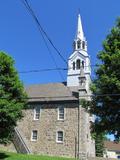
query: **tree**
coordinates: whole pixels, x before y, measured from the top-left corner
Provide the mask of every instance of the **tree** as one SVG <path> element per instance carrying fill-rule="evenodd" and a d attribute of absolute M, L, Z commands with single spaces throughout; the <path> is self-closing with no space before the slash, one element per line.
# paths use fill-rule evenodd
<path fill-rule="evenodd" d="M 20 120 L 22 117 L 22 110 L 26 105 L 26 94 L 24 90 L 23 85 L 19 79 L 18 74 L 15 69 L 14 66 L 14 60 L 8 55 L 6 53 L 0 52 L 0 143 L 6 143 L 11 139 L 12 135 L 13 132 L 18 120 Z"/>
<path fill-rule="evenodd" d="M 96 133 L 98 134 L 94 133 L 94 135 L 92 135 L 95 141 L 95 146 L 96 156 L 99 157 L 103 157 L 103 155 L 105 151 L 105 146 L 104 145 L 105 141 L 110 141 L 110 139 L 103 133 L 98 133 L 100 134 Z"/>
<path fill-rule="evenodd" d="M 99 157 L 103 157 L 104 147 L 104 143 L 105 137 L 103 133 L 99 134 L 95 134 L 95 138 L 94 136 L 95 142 L 95 146 L 96 156 Z"/>
<path fill-rule="evenodd" d="M 120 136 L 120 19 L 119 17 L 116 23 L 116 24 L 106 38 L 106 39 L 103 43 L 103 49 L 98 54 L 98 58 L 101 62 L 101 64 L 97 66 L 96 73 L 96 77 L 93 81 L 93 83 L 91 89 L 93 93 L 92 102 L 91 100 L 90 108 L 90 112 L 96 115 L 96 120 L 94 126 L 93 124 L 93 129 L 96 133 L 100 133 L 104 132 L 105 133 L 114 134 L 116 140 L 119 140 Z"/>

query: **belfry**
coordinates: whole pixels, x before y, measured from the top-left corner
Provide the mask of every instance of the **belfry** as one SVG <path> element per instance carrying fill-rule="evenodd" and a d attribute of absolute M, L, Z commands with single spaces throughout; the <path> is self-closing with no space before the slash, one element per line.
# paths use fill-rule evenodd
<path fill-rule="evenodd" d="M 82 67 L 84 70 L 84 71 L 86 79 L 86 90 L 88 90 L 89 84 L 91 80 L 90 79 L 91 72 L 90 63 L 90 58 L 87 52 L 87 42 L 85 37 L 84 34 L 82 26 L 82 23 L 80 14 L 78 14 L 78 20 L 77 29 L 75 37 L 73 44 L 73 52 L 70 56 L 68 60 L 68 67 L 67 82 L 67 86 L 70 87 L 77 86 L 75 87 L 79 86 L 79 77 L 81 69 Z"/>

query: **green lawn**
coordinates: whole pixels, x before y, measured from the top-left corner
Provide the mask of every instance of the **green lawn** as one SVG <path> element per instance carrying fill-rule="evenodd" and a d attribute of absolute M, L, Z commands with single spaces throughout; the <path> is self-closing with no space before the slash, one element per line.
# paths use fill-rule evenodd
<path fill-rule="evenodd" d="M 30 155 L 26 155 L 22 154 L 12 153 L 0 151 L 0 160 L 74 160 L 76 159 L 68 158 L 54 157 L 44 156 Z"/>

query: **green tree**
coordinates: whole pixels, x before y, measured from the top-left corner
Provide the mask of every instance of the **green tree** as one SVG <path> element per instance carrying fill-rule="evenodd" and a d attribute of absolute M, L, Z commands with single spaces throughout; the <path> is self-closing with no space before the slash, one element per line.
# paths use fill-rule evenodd
<path fill-rule="evenodd" d="M 95 134 L 94 136 L 95 142 L 95 146 L 96 156 L 99 157 L 103 157 L 104 148 L 104 144 L 105 136 L 102 132 L 101 134 Z"/>
<path fill-rule="evenodd" d="M 18 120 L 22 118 L 22 110 L 26 105 L 26 94 L 24 91 L 23 85 L 19 79 L 18 74 L 14 67 L 14 60 L 8 55 L 6 53 L 0 52 L 0 143 L 6 143 L 11 139 L 14 128 L 15 127 Z"/>
<path fill-rule="evenodd" d="M 101 62 L 101 64 L 97 67 L 96 72 L 96 77 L 94 81 L 93 82 L 91 89 L 93 93 L 95 96 L 92 97 L 92 101 L 90 107 L 90 112 L 96 115 L 96 120 L 94 125 L 93 128 L 95 132 L 100 133 L 105 132 L 110 134 L 114 134 L 116 140 L 119 140 L 120 134 L 120 19 L 119 17 L 116 23 L 116 24 L 106 38 L 106 39 L 103 43 L 103 49 L 98 54 L 98 58 Z"/>

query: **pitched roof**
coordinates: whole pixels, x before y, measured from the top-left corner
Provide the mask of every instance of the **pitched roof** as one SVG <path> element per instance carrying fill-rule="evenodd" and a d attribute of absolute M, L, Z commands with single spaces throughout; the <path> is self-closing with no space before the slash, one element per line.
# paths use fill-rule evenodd
<path fill-rule="evenodd" d="M 104 147 L 109 150 L 114 151 L 120 151 L 120 143 L 117 143 L 113 141 L 105 141 L 104 143 Z"/>
<path fill-rule="evenodd" d="M 46 84 L 39 84 L 27 86 L 25 89 L 27 93 L 29 98 L 30 98 L 29 100 L 30 102 L 51 101 L 58 101 L 73 100 L 77 100 L 77 99 L 73 94 L 73 92 L 64 84 L 66 83 L 50 83 Z"/>

